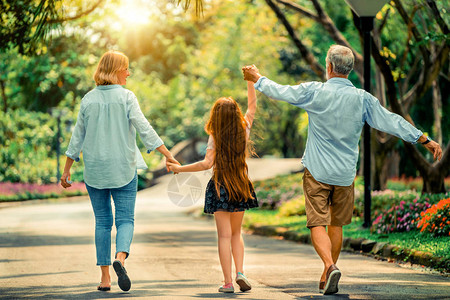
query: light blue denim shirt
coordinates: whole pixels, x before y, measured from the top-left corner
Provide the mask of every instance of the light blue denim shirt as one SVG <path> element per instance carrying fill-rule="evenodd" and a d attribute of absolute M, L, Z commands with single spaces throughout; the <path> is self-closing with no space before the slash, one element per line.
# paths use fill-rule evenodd
<path fill-rule="evenodd" d="M 309 120 L 307 143 L 302 162 L 317 181 L 331 185 L 346 186 L 351 185 L 355 177 L 359 150 L 358 144 L 363 126 L 366 121 L 371 127 L 396 136 L 410 143 L 415 143 L 423 133 L 400 116 L 389 111 L 380 104 L 378 99 L 361 89 L 356 88 L 348 79 L 334 77 L 324 83 L 318 82 L 310 82 L 292 86 L 278 84 L 262 76 L 255 84 L 255 89 L 274 99 L 284 101 L 301 108 L 307 112 Z"/>
<path fill-rule="evenodd" d="M 136 130 L 149 152 L 164 144 L 163 142 L 144 116 L 134 93 L 124 88 L 120 85 L 106 85 L 97 87 L 86 94 L 83 98 L 75 127 L 67 150 L 65 155 L 79 162 L 80 151 L 83 151 L 84 168 L 84 180 L 89 186 L 100 189 L 122 187 L 129 183 L 135 175 L 136 169 L 146 169 L 147 166 L 136 144 Z"/>

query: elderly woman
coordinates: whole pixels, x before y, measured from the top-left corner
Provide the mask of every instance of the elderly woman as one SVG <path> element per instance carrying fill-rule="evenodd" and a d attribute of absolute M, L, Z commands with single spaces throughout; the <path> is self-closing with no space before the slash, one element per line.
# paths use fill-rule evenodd
<path fill-rule="evenodd" d="M 111 264 L 111 231 L 113 223 L 113 217 L 111 205 L 111 195 L 115 205 L 115 223 L 117 231 L 115 260 L 112 265 L 117 274 L 119 287 L 126 292 L 131 288 L 131 282 L 124 267 L 125 261 L 129 254 L 134 228 L 134 214 L 137 189 L 137 169 L 146 169 L 147 167 L 136 144 L 136 130 L 149 152 L 155 149 L 162 153 L 168 162 L 178 163 L 164 145 L 163 142 L 147 120 L 140 109 L 138 101 L 134 93 L 121 86 L 126 84 L 126 79 L 130 74 L 128 67 L 129 63 L 127 56 L 117 51 L 108 51 L 101 58 L 94 75 L 94 79 L 97 87 L 86 94 L 82 100 L 76 124 L 66 153 L 67 157 L 65 167 L 61 180 L 61 185 L 65 188 L 70 187 L 70 169 L 74 161 L 79 161 L 79 155 L 82 150 L 85 167 L 84 172 L 84 179 L 90 198 L 96 220 L 95 233 L 95 239 L 97 258 L 97 264 L 101 269 L 102 276 L 98 290 L 109 291 L 111 287 L 109 268 Z"/>

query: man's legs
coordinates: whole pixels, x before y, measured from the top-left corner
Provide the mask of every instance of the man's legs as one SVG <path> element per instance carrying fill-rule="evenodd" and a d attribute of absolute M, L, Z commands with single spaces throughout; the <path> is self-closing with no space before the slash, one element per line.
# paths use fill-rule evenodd
<path fill-rule="evenodd" d="M 326 281 L 326 272 L 330 266 L 334 263 L 332 252 L 333 248 L 332 242 L 324 226 L 316 226 L 310 228 L 311 233 L 311 237 L 312 243 L 316 251 L 323 262 L 324 266 L 324 270 L 322 275 L 320 281 Z"/>
<path fill-rule="evenodd" d="M 341 274 L 339 270 L 335 265 L 339 257 L 342 245 L 342 225 L 350 224 L 353 208 L 353 191 L 354 185 L 347 187 L 334 186 L 316 181 L 306 168 L 303 180 L 303 184 L 305 195 L 305 206 L 307 218 L 307 225 L 311 232 L 311 238 L 313 246 L 324 264 L 324 269 L 320 281 L 319 287 L 320 291 L 326 294 L 332 294 L 338 292 L 338 284 Z"/>
<path fill-rule="evenodd" d="M 342 226 L 330 226 L 332 225 L 328 226 L 328 236 L 331 242 L 331 253 L 332 259 L 334 264 L 336 264 L 340 254 L 342 245 L 343 235 Z"/>

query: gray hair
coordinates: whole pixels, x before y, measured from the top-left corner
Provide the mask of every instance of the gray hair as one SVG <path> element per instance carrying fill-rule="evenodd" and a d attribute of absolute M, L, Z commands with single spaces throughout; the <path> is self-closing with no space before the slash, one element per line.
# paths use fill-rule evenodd
<path fill-rule="evenodd" d="M 333 67 L 333 72 L 343 75 L 348 75 L 352 71 L 354 64 L 354 56 L 350 48 L 344 46 L 338 45 L 333 45 L 329 48 L 326 59 L 327 63 L 331 63 Z"/>

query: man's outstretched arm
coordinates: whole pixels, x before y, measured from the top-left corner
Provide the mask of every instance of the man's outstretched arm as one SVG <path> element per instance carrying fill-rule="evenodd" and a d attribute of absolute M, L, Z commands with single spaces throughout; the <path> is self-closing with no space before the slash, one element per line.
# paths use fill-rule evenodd
<path fill-rule="evenodd" d="M 372 127 L 376 129 L 396 136 L 408 142 L 413 143 L 419 142 L 429 151 L 432 153 L 435 160 L 442 158 L 442 150 L 439 144 L 430 139 L 419 130 L 399 115 L 391 112 L 384 108 L 375 97 L 368 93 L 366 93 L 365 102 L 365 121 Z"/>

